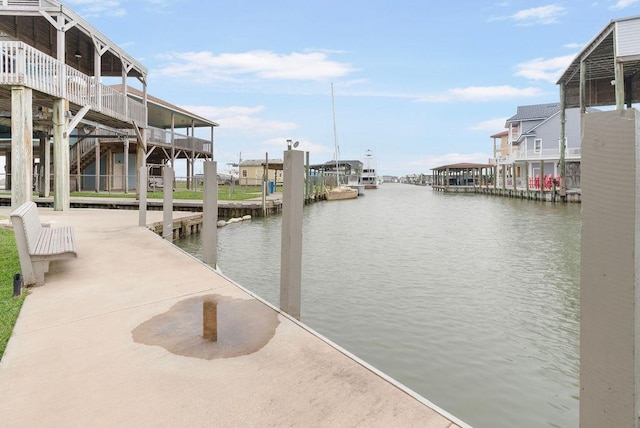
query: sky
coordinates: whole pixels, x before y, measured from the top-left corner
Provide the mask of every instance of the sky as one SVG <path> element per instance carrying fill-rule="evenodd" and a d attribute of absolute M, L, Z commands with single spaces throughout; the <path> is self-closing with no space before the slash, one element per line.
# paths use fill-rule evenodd
<path fill-rule="evenodd" d="M 221 124 L 215 131 L 214 154 L 220 172 L 239 159 L 282 158 L 287 138 L 300 143 L 298 149 L 309 152 L 312 165 L 334 159 L 336 139 L 342 159 L 363 159 L 367 149 L 373 150 L 379 175 L 427 174 L 431 168 L 455 162 L 487 162 L 493 151 L 492 135 L 504 130 L 505 120 L 516 113 L 517 106 L 559 102 L 558 78 L 578 52 L 613 19 L 640 15 L 640 0 L 557 1 L 397 0 L 264 0 L 67 0 L 67 5 L 148 68 L 148 93 Z"/>

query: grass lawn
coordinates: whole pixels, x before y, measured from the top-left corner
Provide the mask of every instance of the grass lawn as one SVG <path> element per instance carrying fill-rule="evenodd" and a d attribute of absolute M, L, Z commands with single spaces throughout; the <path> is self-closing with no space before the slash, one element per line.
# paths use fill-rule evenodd
<path fill-rule="evenodd" d="M 20 272 L 20 266 L 13 231 L 9 229 L 0 228 L 0 359 L 1 359 L 23 303 L 26 293 L 21 297 L 17 298 L 13 298 L 13 275 Z"/>

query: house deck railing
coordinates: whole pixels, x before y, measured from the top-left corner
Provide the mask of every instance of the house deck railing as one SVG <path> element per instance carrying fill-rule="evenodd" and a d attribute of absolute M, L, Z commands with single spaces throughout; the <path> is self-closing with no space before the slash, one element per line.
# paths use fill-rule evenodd
<path fill-rule="evenodd" d="M 518 161 L 528 161 L 551 160 L 558 160 L 560 157 L 560 149 L 545 149 L 543 150 L 538 150 L 516 151 L 504 157 L 497 158 L 497 164 L 501 165 L 504 164 L 511 164 Z M 565 151 L 565 160 L 579 160 L 581 157 L 581 148 L 567 148 Z"/>
<path fill-rule="evenodd" d="M 173 147 L 180 150 L 183 150 L 209 154 L 213 152 L 213 144 L 211 141 L 191 136 L 184 135 L 158 128 L 148 127 L 147 142 L 152 145 L 160 146 L 169 148 Z"/>
<path fill-rule="evenodd" d="M 147 143 L 152 146 L 158 146 L 200 153 L 212 154 L 212 142 L 195 137 L 185 135 L 174 132 L 172 137 L 171 131 L 152 127 L 147 127 Z M 78 143 L 74 144 L 70 150 L 70 157 L 71 169 L 75 168 L 78 157 L 83 158 L 88 152 L 95 151 L 96 143 L 96 139 L 89 136 Z M 112 139 L 117 139 L 123 137 L 114 134 Z"/>
<path fill-rule="evenodd" d="M 72 103 L 82 106 L 89 106 L 95 111 L 128 123 L 135 122 L 141 127 L 145 127 L 147 123 L 147 110 L 144 105 L 109 87 L 100 83 L 93 77 L 88 76 L 65 64 L 22 42 L 12 41 L 0 41 L 0 85 L 23 85 L 54 97 L 67 99 Z"/>

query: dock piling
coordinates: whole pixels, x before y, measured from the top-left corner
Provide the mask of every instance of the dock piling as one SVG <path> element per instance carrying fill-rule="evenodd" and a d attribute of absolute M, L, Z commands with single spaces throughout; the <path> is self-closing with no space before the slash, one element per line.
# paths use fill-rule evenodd
<path fill-rule="evenodd" d="M 212 300 L 207 300 L 203 302 L 203 338 L 210 341 L 215 342 L 217 341 L 217 303 Z"/>

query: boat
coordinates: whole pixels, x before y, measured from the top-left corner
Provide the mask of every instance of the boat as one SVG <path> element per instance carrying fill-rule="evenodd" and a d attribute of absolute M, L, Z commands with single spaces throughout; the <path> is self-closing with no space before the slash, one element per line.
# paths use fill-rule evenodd
<path fill-rule="evenodd" d="M 365 189 L 377 189 L 379 184 L 378 179 L 376 175 L 376 169 L 375 160 L 372 152 L 369 148 L 365 154 L 365 160 L 364 165 L 360 179 L 360 183 L 364 185 Z"/>
<path fill-rule="evenodd" d="M 333 118 L 334 143 L 336 170 L 336 186 L 326 191 L 326 198 L 328 201 L 337 200 L 353 199 L 358 198 L 359 190 L 340 183 L 340 172 L 339 149 L 336 126 L 335 113 L 335 105 L 334 98 L 333 83 L 331 83 L 332 108 Z"/>
<path fill-rule="evenodd" d="M 337 200 L 352 199 L 357 198 L 358 194 L 358 190 L 350 187 L 344 186 L 338 186 L 331 189 L 327 190 L 326 195 L 326 200 L 330 201 Z"/>

